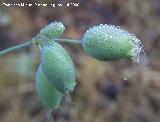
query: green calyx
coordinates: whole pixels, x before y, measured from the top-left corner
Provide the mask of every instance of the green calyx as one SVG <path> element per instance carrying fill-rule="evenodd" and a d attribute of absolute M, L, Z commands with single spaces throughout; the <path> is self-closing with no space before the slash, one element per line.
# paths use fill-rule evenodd
<path fill-rule="evenodd" d="M 40 32 L 40 34 L 44 34 L 44 35 L 48 37 L 46 38 L 51 38 L 49 39 L 55 38 L 59 36 L 64 32 L 65 28 L 65 26 L 60 22 L 54 22 L 50 23 L 50 24 L 45 26 Z"/>
<path fill-rule="evenodd" d="M 36 90 L 39 97 L 41 101 L 44 108 L 48 110 L 52 110 L 57 108 L 58 107 L 59 107 L 61 101 L 62 95 L 63 97 L 62 93 L 61 93 L 56 89 L 54 85 L 47 80 L 45 75 L 44 74 L 42 70 L 41 65 L 40 65 L 37 71 L 36 76 Z"/>
<path fill-rule="evenodd" d="M 99 60 L 105 61 L 106 60 L 116 60 L 124 58 L 131 59 L 135 60 L 133 61 L 138 61 L 139 54 L 141 51 L 141 45 L 140 40 L 137 39 L 137 38 L 126 31 L 123 30 L 117 27 L 110 25 L 102 25 L 102 24 L 99 26 L 95 26 L 89 29 L 84 35 L 82 39 L 82 46 L 85 51 L 86 52 L 91 56 Z"/>
<path fill-rule="evenodd" d="M 76 84 L 75 79 L 75 72 L 73 63 L 70 57 L 63 47 L 59 44 L 53 41 L 53 42 L 50 43 L 44 46 L 43 47 L 41 50 L 41 62 L 42 68 L 46 77 L 50 82 L 54 84 L 57 89 L 58 90 L 63 93 L 67 93 L 68 92 L 73 91 Z"/>

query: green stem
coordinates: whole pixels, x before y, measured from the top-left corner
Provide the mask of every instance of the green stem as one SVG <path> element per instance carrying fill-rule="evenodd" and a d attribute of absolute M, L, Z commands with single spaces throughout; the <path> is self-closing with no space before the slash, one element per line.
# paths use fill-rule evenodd
<path fill-rule="evenodd" d="M 0 52 L 0 57 L 14 51 L 20 49 L 27 47 L 33 44 L 38 44 L 41 42 L 37 42 L 42 40 L 37 40 L 33 38 L 32 40 L 25 43 L 14 46 L 1 51 Z M 81 43 L 82 42 L 78 40 L 66 39 L 54 39 L 54 41 L 63 43 L 67 44 L 71 44 L 80 45 Z"/>
<path fill-rule="evenodd" d="M 80 45 L 82 42 L 78 40 L 68 39 L 54 39 L 54 41 L 63 43 L 68 44 L 73 44 Z"/>
<path fill-rule="evenodd" d="M 28 41 L 28 42 L 14 46 L 6 49 L 2 51 L 0 51 L 0 57 L 6 54 L 16 50 L 19 49 L 20 49 L 30 46 L 32 43 L 32 41 Z"/>

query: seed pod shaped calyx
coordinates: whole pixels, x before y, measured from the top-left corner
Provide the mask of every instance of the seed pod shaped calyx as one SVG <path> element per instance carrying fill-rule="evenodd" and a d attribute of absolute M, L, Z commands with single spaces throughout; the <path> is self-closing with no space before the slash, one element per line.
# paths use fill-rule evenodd
<path fill-rule="evenodd" d="M 132 59 L 133 59 L 134 62 L 138 62 L 139 60 L 139 53 L 141 52 L 142 48 L 142 46 L 140 40 L 136 38 L 137 37 L 133 35 L 126 31 L 121 29 L 118 27 L 111 25 L 106 25 L 108 24 L 102 25 L 101 23 L 101 25 L 90 28 L 84 35 L 82 39 L 82 45 L 84 50 L 91 56 L 99 60 L 105 61 L 106 60 L 115 60 L 123 58 Z"/>
<path fill-rule="evenodd" d="M 59 107 L 61 101 L 62 95 L 62 93 L 61 93 L 56 89 L 54 85 L 47 80 L 42 70 L 41 65 L 40 65 L 36 74 L 36 90 L 41 101 L 43 106 L 48 110 L 57 109 L 55 108 Z"/>
<path fill-rule="evenodd" d="M 52 42 L 47 45 L 44 46 L 41 51 L 41 60 L 42 68 L 48 80 L 53 83 L 58 90 L 63 93 L 66 93 L 70 91 L 73 91 L 74 88 L 76 83 L 75 82 L 75 73 L 74 66 L 70 57 L 63 47 L 59 44 L 55 42 Z"/>
<path fill-rule="evenodd" d="M 65 26 L 60 22 L 54 22 L 50 23 L 50 24 L 45 26 L 40 32 L 41 34 L 45 34 L 48 38 L 55 38 L 59 36 L 64 32 L 65 28 Z"/>

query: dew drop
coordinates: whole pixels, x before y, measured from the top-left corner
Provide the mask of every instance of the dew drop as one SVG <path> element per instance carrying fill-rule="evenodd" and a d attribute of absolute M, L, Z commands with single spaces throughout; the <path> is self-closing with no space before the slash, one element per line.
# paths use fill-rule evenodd
<path fill-rule="evenodd" d="M 129 79 L 128 75 L 127 75 L 125 71 L 123 74 L 123 80 L 125 80 L 125 81 Z"/>
<path fill-rule="evenodd" d="M 124 76 L 123 80 L 126 80 L 124 81 L 128 80 L 128 77 Z"/>
<path fill-rule="evenodd" d="M 120 29 L 120 26 L 117 26 L 118 29 Z"/>
<path fill-rule="evenodd" d="M 76 83 L 74 83 L 74 86 L 76 86 Z"/>

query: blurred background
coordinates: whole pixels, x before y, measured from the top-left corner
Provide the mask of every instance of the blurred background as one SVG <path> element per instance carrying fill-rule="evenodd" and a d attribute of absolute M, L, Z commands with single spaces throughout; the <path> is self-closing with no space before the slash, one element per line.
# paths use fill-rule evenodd
<path fill-rule="evenodd" d="M 144 46 L 145 53 L 142 54 L 140 63 L 136 64 L 129 60 L 123 60 L 108 62 L 100 62 L 86 55 L 80 46 L 70 45 L 63 45 L 71 56 L 76 68 L 76 76 L 77 84 L 75 90 L 71 94 L 72 103 L 70 104 L 63 102 L 63 105 L 52 114 L 56 122 L 160 122 L 160 0 L 67 0 L 63 1 L 51 0 L 20 0 L 1 0 L 0 7 L 0 50 L 25 42 L 35 36 L 43 26 L 53 21 L 62 21 L 67 28 L 61 38 L 69 38 L 81 40 L 85 31 L 90 27 L 94 25 L 105 24 L 111 24 L 119 26 L 136 35 L 142 42 Z M 35 75 L 39 62 L 40 50 L 35 46 L 31 46 L 31 47 L 11 53 L 5 56 L 0 58 L 0 122 L 45 122 L 45 112 L 35 91 Z M 8 7 L 2 4 L 3 2 L 8 3 L 49 3 L 62 4 L 65 6 L 53 7 L 49 6 L 45 7 L 39 6 L 26 7 L 10 6 Z M 79 3 L 79 6 L 75 6 L 71 5 L 67 7 L 65 3 Z"/>

